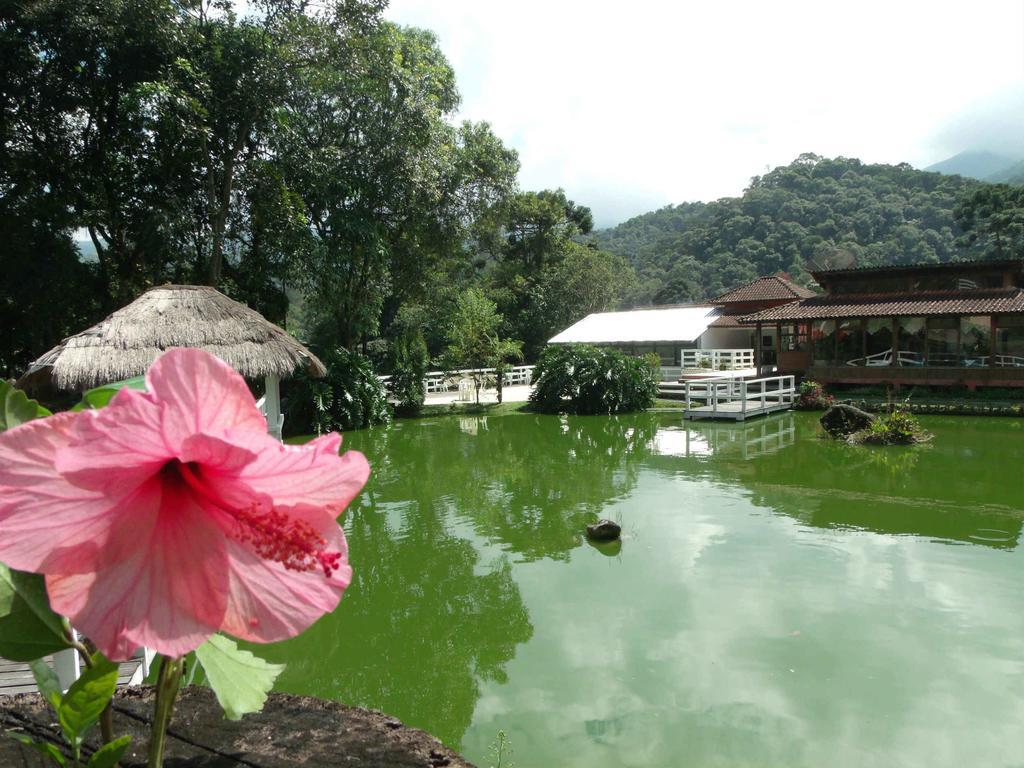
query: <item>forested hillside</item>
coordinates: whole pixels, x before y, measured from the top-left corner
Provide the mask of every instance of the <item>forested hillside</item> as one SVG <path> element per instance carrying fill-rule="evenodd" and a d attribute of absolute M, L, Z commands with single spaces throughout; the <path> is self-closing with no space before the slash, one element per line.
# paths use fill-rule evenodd
<path fill-rule="evenodd" d="M 685 203 L 638 216 L 612 228 L 594 233 L 600 247 L 625 257 L 636 269 L 640 282 L 635 304 L 682 302 L 713 296 L 756 276 L 784 270 L 803 283 L 809 282 L 808 266 L 840 264 L 874 265 L 948 261 L 954 258 L 984 258 L 994 253 L 988 238 L 965 238 L 954 212 L 980 189 L 992 186 L 962 177 L 919 171 L 907 165 L 872 165 L 845 158 L 828 159 L 808 154 L 753 180 L 740 198 L 725 198 L 709 203 Z"/>

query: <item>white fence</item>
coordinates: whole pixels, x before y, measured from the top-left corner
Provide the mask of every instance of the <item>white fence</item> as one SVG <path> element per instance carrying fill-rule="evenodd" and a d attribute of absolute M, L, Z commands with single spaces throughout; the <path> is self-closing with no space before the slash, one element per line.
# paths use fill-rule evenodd
<path fill-rule="evenodd" d="M 927 356 L 913 351 L 889 349 L 878 353 L 846 361 L 846 366 L 861 367 L 888 367 L 893 365 L 894 353 L 896 366 L 905 367 L 923 367 L 927 365 L 935 367 L 1024 367 L 1024 357 L 1008 355 L 982 356 L 959 356 L 955 354 L 938 354 L 932 353 Z"/>
<path fill-rule="evenodd" d="M 681 353 L 682 369 L 729 370 L 754 369 L 754 349 L 683 349 Z"/>
<path fill-rule="evenodd" d="M 459 384 L 478 375 L 482 377 L 486 385 L 493 386 L 496 379 L 496 368 L 480 368 L 478 369 L 463 369 L 452 371 L 433 371 L 427 373 L 424 380 L 425 390 L 428 394 L 452 391 L 465 389 L 465 384 L 461 388 Z M 531 365 L 509 367 L 504 371 L 503 386 L 529 386 L 532 382 L 532 377 L 535 366 Z M 390 380 L 391 376 L 379 376 L 380 380 L 387 385 Z"/>
<path fill-rule="evenodd" d="M 790 407 L 796 398 L 795 376 L 777 376 L 750 380 L 736 379 L 717 379 L 697 380 L 686 382 L 682 385 L 687 411 L 692 409 L 694 400 L 703 402 L 703 409 L 716 413 L 721 409 L 744 415 Z"/>

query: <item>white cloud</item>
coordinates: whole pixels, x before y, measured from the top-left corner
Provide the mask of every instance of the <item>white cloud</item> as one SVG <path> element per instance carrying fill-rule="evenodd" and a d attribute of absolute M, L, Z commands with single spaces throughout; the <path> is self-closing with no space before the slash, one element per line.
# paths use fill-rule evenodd
<path fill-rule="evenodd" d="M 464 100 L 461 117 L 492 122 L 498 134 L 521 153 L 521 183 L 527 188 L 563 186 L 572 197 L 593 207 L 600 225 L 664 204 L 738 194 L 750 177 L 806 151 L 923 166 L 967 147 L 951 147 L 946 127 L 980 104 L 989 103 L 1024 83 L 1024 4 L 1002 0 L 984 2 L 744 3 L 641 2 L 606 4 L 560 0 L 501 2 L 470 0 L 394 0 L 386 15 L 395 21 L 434 29 L 455 69 Z"/>

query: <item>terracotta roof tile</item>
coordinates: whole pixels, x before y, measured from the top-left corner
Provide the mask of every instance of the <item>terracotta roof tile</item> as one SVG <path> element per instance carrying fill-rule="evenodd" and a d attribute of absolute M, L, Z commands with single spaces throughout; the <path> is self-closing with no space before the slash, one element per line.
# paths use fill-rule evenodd
<path fill-rule="evenodd" d="M 742 323 L 767 322 L 854 317 L 870 317 L 1024 313 L 1024 290 L 1017 288 L 989 289 L 817 296 L 764 310 L 742 317 Z"/>
<path fill-rule="evenodd" d="M 727 308 L 723 307 L 718 309 L 719 314 L 709 327 L 724 328 L 741 328 L 745 327 L 741 322 L 743 316 L 750 313 L 749 309 L 745 310 L 730 310 Z"/>
<path fill-rule="evenodd" d="M 760 277 L 748 283 L 727 292 L 710 300 L 714 304 L 765 301 L 808 298 L 817 295 L 812 291 L 796 284 L 783 273 Z"/>

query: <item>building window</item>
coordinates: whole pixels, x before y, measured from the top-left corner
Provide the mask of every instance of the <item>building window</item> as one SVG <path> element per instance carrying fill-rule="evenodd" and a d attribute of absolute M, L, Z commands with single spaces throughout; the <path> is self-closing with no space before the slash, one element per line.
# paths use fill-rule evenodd
<path fill-rule="evenodd" d="M 864 365 L 869 366 L 883 366 L 892 364 L 893 334 L 894 323 L 892 318 L 870 318 L 865 321 L 865 354 Z"/>
<path fill-rule="evenodd" d="M 991 347 L 991 318 L 987 316 L 973 316 L 960 318 L 960 349 L 962 364 L 967 367 L 975 367 L 988 366 Z"/>
<path fill-rule="evenodd" d="M 916 317 L 905 317 L 896 319 L 897 337 L 897 352 L 895 358 L 895 365 L 911 367 L 924 365 L 926 349 L 926 326 L 924 318 Z"/>
<path fill-rule="evenodd" d="M 831 365 L 835 357 L 836 327 L 836 320 L 819 320 L 813 322 L 811 328 L 811 336 L 813 348 L 813 359 L 815 364 L 822 365 Z"/>
<path fill-rule="evenodd" d="M 797 352 L 802 351 L 807 348 L 807 325 L 799 323 L 791 323 L 781 325 L 780 351 L 787 352 Z"/>
<path fill-rule="evenodd" d="M 676 345 L 657 345 L 656 350 L 662 367 L 667 367 L 680 366 L 680 361 L 681 349 Z"/>
<path fill-rule="evenodd" d="M 959 318 L 933 317 L 927 320 L 927 365 L 932 366 L 948 367 L 958 365 L 959 328 L 960 324 Z"/>
<path fill-rule="evenodd" d="M 1001 367 L 1007 367 L 1024 368 L 1024 316 L 1018 315 L 998 317 L 996 326 L 995 365 Z"/>
<path fill-rule="evenodd" d="M 837 364 L 857 364 L 858 359 L 863 359 L 863 331 L 861 319 L 847 319 L 839 321 L 837 327 Z"/>

